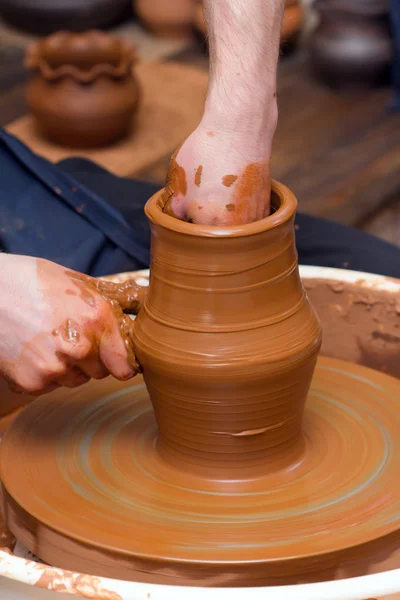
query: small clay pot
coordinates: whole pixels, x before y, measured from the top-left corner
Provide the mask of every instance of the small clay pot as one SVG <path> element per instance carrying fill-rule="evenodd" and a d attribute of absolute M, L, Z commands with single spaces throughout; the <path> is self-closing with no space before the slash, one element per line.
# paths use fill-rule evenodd
<path fill-rule="evenodd" d="M 134 0 L 134 10 L 141 21 L 147 28 L 160 37 L 171 37 L 176 38 L 189 36 L 191 32 L 194 16 L 194 0 Z"/>
<path fill-rule="evenodd" d="M 205 18 L 204 8 L 201 0 L 197 0 L 195 4 L 194 15 L 194 24 L 195 28 L 204 38 L 207 34 L 207 26 Z"/>
<path fill-rule="evenodd" d="M 136 60 L 136 50 L 125 41 L 111 37 L 102 32 L 93 31 L 83 34 L 75 34 L 68 32 L 60 32 L 29 47 L 26 54 L 26 66 L 33 71 L 33 76 L 27 87 L 26 96 L 28 108 L 34 116 L 43 134 L 54 142 L 66 146 L 87 148 L 103 146 L 113 142 L 125 135 L 131 127 L 134 115 L 138 105 L 139 93 L 138 85 L 133 73 L 133 66 Z"/>
<path fill-rule="evenodd" d="M 162 212 L 159 193 L 149 200 L 145 209 L 150 223 L 152 239 L 152 256 L 150 286 L 135 323 L 134 347 L 154 409 L 159 428 L 158 451 L 169 462 L 209 474 L 221 470 L 225 476 L 247 477 L 248 469 L 266 468 L 272 454 L 275 458 L 296 446 L 300 436 L 304 406 L 321 342 L 320 324 L 304 292 L 298 270 L 294 231 L 294 220 L 297 203 L 292 193 L 283 185 L 272 182 L 272 205 L 275 212 L 266 218 L 248 225 L 219 228 L 183 222 Z"/>
<path fill-rule="evenodd" d="M 285 7 L 281 30 L 281 43 L 289 43 L 295 40 L 301 29 L 303 22 L 303 9 L 299 0 L 287 0 L 285 6 Z M 194 20 L 195 29 L 204 37 L 207 35 L 207 28 L 202 0 L 197 0 L 195 5 Z"/>
<path fill-rule="evenodd" d="M 379 0 L 317 0 L 314 6 L 320 16 L 320 22 L 310 39 L 309 48 L 311 64 L 315 74 L 324 81 L 333 86 L 365 86 L 376 84 L 387 79 L 393 58 L 393 45 L 390 30 L 389 16 L 387 3 Z"/>
<path fill-rule="evenodd" d="M 80 32 L 90 29 L 108 27 L 118 22 L 129 14 L 130 0 L 7 0 L 0 0 L 0 16 L 15 27 L 34 34 L 47 35 L 57 31 L 67 29 L 73 31 Z"/>
<path fill-rule="evenodd" d="M 298 0 L 287 2 L 284 12 L 281 30 L 281 43 L 285 43 L 293 41 L 299 33 L 301 29 L 303 22 L 303 9 L 301 4 Z"/>

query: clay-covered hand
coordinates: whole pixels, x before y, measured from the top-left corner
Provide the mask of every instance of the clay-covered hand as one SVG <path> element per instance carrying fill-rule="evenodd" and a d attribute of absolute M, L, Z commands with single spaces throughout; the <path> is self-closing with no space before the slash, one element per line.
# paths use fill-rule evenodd
<path fill-rule="evenodd" d="M 219 226 L 244 224 L 262 219 L 270 213 L 270 158 L 273 134 L 277 122 L 273 114 L 269 124 L 262 129 L 258 140 L 254 130 L 239 130 L 233 126 L 227 129 L 202 123 L 177 151 L 172 158 L 168 173 L 166 186 L 161 200 L 163 211 L 182 220 L 199 224 Z"/>
<path fill-rule="evenodd" d="M 111 374 L 118 379 L 125 380 L 135 375 L 140 369 L 135 358 L 131 340 L 132 321 L 124 312 L 136 312 L 144 291 L 132 281 L 122 286 L 97 280 L 67 269 L 49 261 L 31 257 L 7 255 L 3 254 L 0 258 L 1 283 L 0 290 L 0 375 L 7 379 L 12 390 L 37 395 L 48 392 L 60 386 L 77 387 L 92 378 L 101 379 Z"/>
<path fill-rule="evenodd" d="M 172 160 L 162 201 L 163 212 L 183 220 L 205 225 L 224 226 L 245 224 L 261 219 L 269 214 L 270 204 L 270 157 L 278 116 L 276 94 L 276 80 L 280 33 L 284 0 L 204 0 L 210 52 L 210 77 L 204 112 L 200 125 L 183 144 Z"/>

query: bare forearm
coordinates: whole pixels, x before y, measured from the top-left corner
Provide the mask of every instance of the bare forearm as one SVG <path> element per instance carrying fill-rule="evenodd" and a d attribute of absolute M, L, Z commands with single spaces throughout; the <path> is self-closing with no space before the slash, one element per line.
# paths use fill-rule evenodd
<path fill-rule="evenodd" d="M 204 114 L 200 124 L 179 150 L 171 164 L 163 200 L 164 211 L 183 220 L 210 225 L 234 225 L 247 223 L 261 219 L 270 213 L 270 163 L 272 144 L 278 117 L 276 93 L 276 81 L 280 34 L 284 0 L 205 0 L 206 17 L 208 23 L 210 54 L 210 79 Z M 184 189 L 175 184 L 178 171 L 185 179 Z"/>
<path fill-rule="evenodd" d="M 277 112 L 276 103 L 276 82 L 279 42 L 284 0 L 205 0 L 206 16 L 208 24 L 210 55 L 210 81 L 205 113 L 205 120 L 217 119 L 230 122 L 230 127 L 234 126 L 254 129 L 254 120 L 262 119 L 267 124 L 276 125 Z"/>

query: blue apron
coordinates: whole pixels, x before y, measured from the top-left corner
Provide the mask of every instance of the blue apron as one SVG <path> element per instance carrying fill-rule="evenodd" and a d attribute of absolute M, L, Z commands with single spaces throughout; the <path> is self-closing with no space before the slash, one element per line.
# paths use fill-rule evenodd
<path fill-rule="evenodd" d="M 122 214 L 98 195 L 57 166 L 34 154 L 15 137 L 0 129 L 0 249 L 9 253 L 30 255 L 49 259 L 67 267 L 95 276 L 99 276 L 121 271 L 147 268 L 150 258 L 150 238 L 143 210 L 144 199 L 138 211 L 139 227 L 135 229 L 126 221 Z"/>

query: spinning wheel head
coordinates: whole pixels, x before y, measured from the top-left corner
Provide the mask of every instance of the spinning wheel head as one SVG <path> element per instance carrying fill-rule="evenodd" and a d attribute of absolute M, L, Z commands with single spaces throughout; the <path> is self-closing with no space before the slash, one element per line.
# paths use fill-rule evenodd
<path fill-rule="evenodd" d="M 318 578 L 340 566 L 345 576 L 346 565 L 355 561 L 368 565 L 397 548 L 400 525 L 400 485 L 397 478 L 400 467 L 400 382 L 370 369 L 323 357 L 318 362 L 307 403 L 302 437 L 295 454 L 275 469 L 270 468 L 253 478 L 220 481 L 196 476 L 166 463 L 157 450 L 157 429 L 147 392 L 141 377 L 127 383 L 112 381 L 93 382 L 76 391 L 64 390 L 36 400 L 16 418 L 3 437 L 0 460 L 5 516 L 8 526 L 20 541 L 44 561 L 60 567 L 129 580 L 177 584 L 226 585 L 260 585 Z"/>

